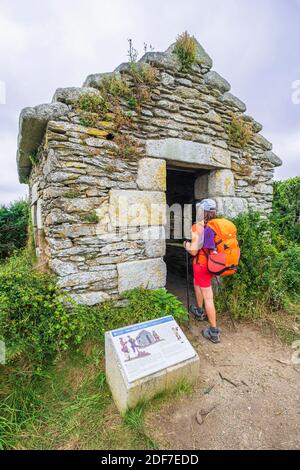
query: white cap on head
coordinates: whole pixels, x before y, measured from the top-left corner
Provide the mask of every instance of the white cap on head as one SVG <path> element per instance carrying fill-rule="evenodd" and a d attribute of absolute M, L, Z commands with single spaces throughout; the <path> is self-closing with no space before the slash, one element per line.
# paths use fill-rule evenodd
<path fill-rule="evenodd" d="M 216 211 L 217 207 L 216 203 L 214 200 L 210 199 L 205 199 L 196 204 L 197 209 L 200 208 L 201 208 L 205 211 L 208 212 L 212 211 Z"/>

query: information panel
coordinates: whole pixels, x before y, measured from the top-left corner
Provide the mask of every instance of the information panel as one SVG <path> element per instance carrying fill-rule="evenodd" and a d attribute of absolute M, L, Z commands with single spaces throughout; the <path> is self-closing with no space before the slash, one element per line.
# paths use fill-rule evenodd
<path fill-rule="evenodd" d="M 192 358 L 196 356 L 196 352 L 172 316 L 167 316 L 162 318 L 134 325 L 116 330 L 110 332 L 111 337 L 119 359 L 128 381 L 132 382 L 149 375 Z"/>

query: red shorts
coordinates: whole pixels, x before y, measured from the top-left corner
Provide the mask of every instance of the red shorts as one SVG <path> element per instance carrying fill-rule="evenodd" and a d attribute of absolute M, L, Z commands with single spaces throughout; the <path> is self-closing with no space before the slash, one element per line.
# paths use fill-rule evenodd
<path fill-rule="evenodd" d="M 208 271 L 207 266 L 202 265 L 198 264 L 193 264 L 194 281 L 194 285 L 203 288 L 207 288 L 211 287 L 212 283 L 213 274 L 212 274 Z"/>

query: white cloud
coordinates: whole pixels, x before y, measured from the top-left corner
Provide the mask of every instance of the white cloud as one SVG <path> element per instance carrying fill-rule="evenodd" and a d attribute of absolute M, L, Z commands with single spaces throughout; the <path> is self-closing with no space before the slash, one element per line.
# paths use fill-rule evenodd
<path fill-rule="evenodd" d="M 6 103 L 6 85 L 4 81 L 2 80 L 0 80 L 0 105 L 2 105 Z"/>
<path fill-rule="evenodd" d="M 300 152 L 300 130 L 290 130 L 283 132 L 284 131 L 275 134 L 271 134 L 267 137 L 273 142 L 273 149 L 276 154 L 282 159 L 283 163 L 282 167 L 277 168 L 275 172 L 275 176 L 280 179 L 285 179 L 290 177 L 299 176 L 300 174 L 299 168 L 300 168 L 299 162 Z"/>
<path fill-rule="evenodd" d="M 0 11 L 0 41 L 1 61 L 7 55 L 18 53 L 25 50 L 27 46 L 26 35 L 24 27 L 20 24 L 10 19 L 2 13 Z"/>
<path fill-rule="evenodd" d="M 1 170 L 0 183 L 0 204 L 7 204 L 12 201 L 27 197 L 28 192 L 28 188 L 26 185 L 22 185 L 18 183 L 16 160 L 15 156 L 16 152 L 16 144 L 15 135 L 12 133 L 3 135 L 1 132 L 0 141 L 0 166 Z"/>

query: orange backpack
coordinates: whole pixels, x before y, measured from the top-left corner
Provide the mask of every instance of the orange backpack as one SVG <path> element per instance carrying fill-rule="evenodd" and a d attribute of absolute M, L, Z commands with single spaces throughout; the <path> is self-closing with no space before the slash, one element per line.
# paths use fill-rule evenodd
<path fill-rule="evenodd" d="M 212 251 L 208 254 L 208 270 L 213 274 L 223 277 L 235 274 L 239 263 L 240 255 L 240 248 L 236 236 L 237 231 L 235 225 L 230 221 L 226 219 L 213 219 L 206 224 L 215 232 L 215 239 L 216 249 Z"/>

